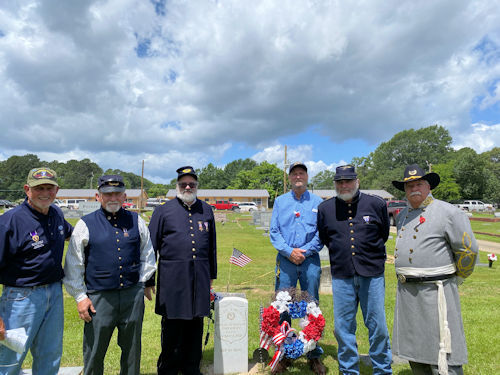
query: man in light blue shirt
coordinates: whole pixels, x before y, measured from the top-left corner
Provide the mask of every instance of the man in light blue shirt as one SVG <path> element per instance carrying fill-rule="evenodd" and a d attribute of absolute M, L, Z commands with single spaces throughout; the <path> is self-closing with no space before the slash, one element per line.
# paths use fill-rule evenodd
<path fill-rule="evenodd" d="M 321 271 L 319 252 L 323 246 L 320 241 L 317 229 L 317 208 L 323 199 L 307 191 L 308 175 L 306 166 L 301 162 L 295 162 L 289 168 L 289 179 L 292 189 L 289 193 L 279 196 L 274 203 L 270 229 L 270 239 L 272 244 L 278 252 L 276 260 L 276 275 L 275 290 L 284 289 L 297 286 L 297 281 L 300 282 L 301 290 L 305 291 L 318 302 L 320 297 L 318 293 Z M 319 358 L 324 351 L 318 346 L 312 351 L 307 354 L 310 366 L 315 373 L 321 375 L 327 372 Z M 276 367 L 272 374 L 283 372 L 290 363 L 285 358 Z"/>

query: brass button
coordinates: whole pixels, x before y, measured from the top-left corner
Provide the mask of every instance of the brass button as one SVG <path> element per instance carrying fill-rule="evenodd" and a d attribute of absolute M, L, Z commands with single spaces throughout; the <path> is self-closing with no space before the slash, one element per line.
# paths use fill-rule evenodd
<path fill-rule="evenodd" d="M 195 244 L 195 241 L 193 239 L 192 244 Z"/>
<path fill-rule="evenodd" d="M 412 253 L 413 253 L 414 250 L 413 249 L 409 249 L 409 252 Z"/>
<path fill-rule="evenodd" d="M 352 213 L 352 210 L 349 210 L 348 212 L 349 214 Z"/>
<path fill-rule="evenodd" d="M 114 224 L 114 227 L 117 227 L 117 224 Z"/>
<path fill-rule="evenodd" d="M 124 266 L 119 266 L 119 269 L 122 269 L 123 267 Z"/>
<path fill-rule="evenodd" d="M 351 229 L 350 232 L 351 234 L 354 233 L 354 230 Z"/>
<path fill-rule="evenodd" d="M 350 245 L 352 246 L 350 247 L 354 249 L 356 247 L 354 245 Z"/>
<path fill-rule="evenodd" d="M 190 226 L 190 230 L 193 230 L 195 228 L 191 227 Z"/>
<path fill-rule="evenodd" d="M 122 283 L 120 283 L 120 286 L 123 287 L 125 285 Z"/>
<path fill-rule="evenodd" d="M 348 203 L 348 207 L 351 207 L 351 203 Z"/>
<path fill-rule="evenodd" d="M 349 217 L 349 220 L 352 220 L 352 217 Z"/>
<path fill-rule="evenodd" d="M 351 241 L 354 241 L 354 239 L 355 238 L 351 237 Z"/>
<path fill-rule="evenodd" d="M 118 239 L 115 241 L 120 242 L 120 240 Z"/>
<path fill-rule="evenodd" d="M 195 259 L 196 259 L 196 255 L 193 255 L 192 258 Z"/>
<path fill-rule="evenodd" d="M 117 232 L 116 230 L 116 234 L 119 234 L 118 230 Z"/>
<path fill-rule="evenodd" d="M 413 235 L 413 238 L 416 239 L 416 235 Z"/>
<path fill-rule="evenodd" d="M 123 278 L 123 275 L 120 274 L 120 278 Z"/>
<path fill-rule="evenodd" d="M 121 248 L 116 249 L 119 251 L 121 251 Z"/>
<path fill-rule="evenodd" d="M 404 231 L 406 229 L 403 227 L 402 226 L 401 231 Z"/>
<path fill-rule="evenodd" d="M 415 228 L 415 231 L 418 232 L 418 228 Z"/>
<path fill-rule="evenodd" d="M 191 237 L 194 237 L 194 234 L 191 234 Z"/>
<path fill-rule="evenodd" d="M 111 216 L 108 216 L 107 219 L 110 220 L 111 220 Z"/>
<path fill-rule="evenodd" d="M 122 259 L 121 255 L 120 257 L 117 258 L 121 261 Z"/>
<path fill-rule="evenodd" d="M 348 223 L 350 224 L 348 225 L 352 227 L 353 225 L 353 223 Z"/>
<path fill-rule="evenodd" d="M 355 252 L 352 252 L 352 256 L 356 255 L 355 254 Z"/>
<path fill-rule="evenodd" d="M 194 247 L 192 250 L 194 253 L 196 251 Z"/>
<path fill-rule="evenodd" d="M 193 215 L 190 213 L 187 215 L 190 217 Z"/>
<path fill-rule="evenodd" d="M 412 263 L 412 258 L 409 258 L 409 263 Z"/>
<path fill-rule="evenodd" d="M 195 251 L 196 250 L 193 246 L 192 250 Z"/>
<path fill-rule="evenodd" d="M 396 253 L 394 257 L 396 259 L 398 256 Z"/>
<path fill-rule="evenodd" d="M 191 223 L 194 221 L 190 220 L 188 221 Z"/>

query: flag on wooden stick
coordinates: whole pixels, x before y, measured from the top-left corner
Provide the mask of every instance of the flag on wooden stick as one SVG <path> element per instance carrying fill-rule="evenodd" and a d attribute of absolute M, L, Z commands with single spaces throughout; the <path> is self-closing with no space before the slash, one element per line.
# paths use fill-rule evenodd
<path fill-rule="evenodd" d="M 240 251 L 235 248 L 233 248 L 233 252 L 229 260 L 229 262 L 236 265 L 240 267 L 243 267 L 253 260 L 247 256 Z"/>

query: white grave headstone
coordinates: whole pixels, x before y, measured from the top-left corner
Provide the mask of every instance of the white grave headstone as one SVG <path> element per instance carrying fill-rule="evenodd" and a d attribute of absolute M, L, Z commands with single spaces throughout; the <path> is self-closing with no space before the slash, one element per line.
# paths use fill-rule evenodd
<path fill-rule="evenodd" d="M 244 373 L 248 372 L 248 301 L 244 298 L 236 296 L 231 296 L 231 294 L 227 294 L 215 303 L 215 319 L 214 350 L 214 374 Z"/>

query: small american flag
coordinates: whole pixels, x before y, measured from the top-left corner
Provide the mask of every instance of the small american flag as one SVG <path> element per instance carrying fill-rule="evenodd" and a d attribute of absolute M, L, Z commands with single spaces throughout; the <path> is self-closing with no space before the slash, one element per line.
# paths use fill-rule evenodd
<path fill-rule="evenodd" d="M 243 267 L 253 260 L 247 256 L 240 251 L 235 248 L 233 248 L 233 252 L 229 260 L 229 262 L 236 265 L 240 267 Z"/>

